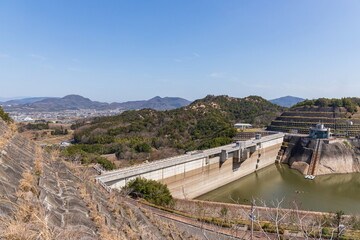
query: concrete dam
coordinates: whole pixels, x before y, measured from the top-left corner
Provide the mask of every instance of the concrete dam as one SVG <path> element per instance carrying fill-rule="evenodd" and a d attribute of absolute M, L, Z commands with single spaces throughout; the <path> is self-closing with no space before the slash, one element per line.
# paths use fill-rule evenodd
<path fill-rule="evenodd" d="M 275 133 L 255 140 L 239 141 L 235 143 L 219 147 L 201 151 L 194 151 L 178 156 L 138 165 L 131 167 L 108 171 L 101 171 L 101 175 L 97 176 L 95 179 L 109 191 L 112 189 L 120 189 L 127 184 L 130 180 L 140 177 L 148 179 L 155 180 L 167 185 L 173 196 L 177 198 L 194 198 L 254 172 L 275 163 L 284 138 L 284 133 Z"/>

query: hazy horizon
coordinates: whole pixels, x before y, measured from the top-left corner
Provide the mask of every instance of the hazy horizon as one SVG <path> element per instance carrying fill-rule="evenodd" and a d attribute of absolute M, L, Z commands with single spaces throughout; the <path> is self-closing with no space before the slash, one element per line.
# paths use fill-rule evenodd
<path fill-rule="evenodd" d="M 149 99 L 155 96 L 181 97 L 190 100 L 202 98 L 209 94 L 241 97 L 256 95 L 271 99 L 289 95 L 309 99 L 321 97 L 338 98 L 358 95 L 360 72 L 357 67 L 360 62 L 360 1 L 309 0 L 301 1 L 212 1 L 167 1 L 163 0 L 153 1 L 46 1 L 5 0 L 0 2 L 0 75 L 2 92 L 0 97 L 5 98 L 17 96 L 44 97 L 61 97 L 74 93 L 97 101 L 116 102 Z"/>
<path fill-rule="evenodd" d="M 37 97 L 27 96 L 7 97 L 5 98 L 0 96 L 0 102 L 4 102 L 14 100 L 19 100 L 29 98 L 40 98 L 44 97 L 53 98 L 62 98 L 68 95 L 79 95 L 85 98 L 88 98 L 93 101 L 98 101 L 100 100 L 89 98 L 91 97 L 84 96 L 79 94 L 75 94 L 74 93 L 70 94 L 66 94 L 65 96 L 35 96 Z M 166 98 L 164 97 L 178 98 L 182 98 L 186 100 L 193 101 L 206 97 L 206 95 L 195 99 L 187 99 L 180 96 L 155 96 L 145 99 L 127 100 L 121 102 L 131 101 L 134 101 L 149 100 L 156 97 Z M 280 98 L 285 97 L 295 97 L 300 98 L 302 97 L 292 96 L 283 96 L 279 97 L 271 99 L 267 99 L 267 100 L 271 100 Z M 119 102 L 121 101 L 102 101 L 105 102 L 110 103 L 115 102 Z M 233 97 L 235 96 L 231 96 L 229 97 Z M 248 96 L 243 96 L 246 97 Z"/>

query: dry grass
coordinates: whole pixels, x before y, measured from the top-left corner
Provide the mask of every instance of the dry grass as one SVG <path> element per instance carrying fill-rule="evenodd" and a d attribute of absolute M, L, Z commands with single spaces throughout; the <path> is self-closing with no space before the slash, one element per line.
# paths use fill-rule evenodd
<path fill-rule="evenodd" d="M 49 226 L 46 219 L 46 215 L 41 205 L 38 201 L 29 203 L 25 202 L 20 204 L 16 207 L 18 208 L 13 217 L 7 216 L 3 216 L 0 220 L 2 223 L 0 229 L 0 239 L 11 240 L 21 240 L 25 239 L 32 240 L 42 240 L 65 239 L 77 239 L 81 237 L 84 233 L 79 231 L 79 229 L 72 227 L 61 229 Z"/>
<path fill-rule="evenodd" d="M 120 236 L 118 232 L 109 228 L 106 223 L 106 219 L 99 211 L 97 204 L 93 201 L 92 191 L 90 188 L 93 186 L 88 185 L 89 180 L 91 179 L 89 174 L 87 173 L 84 174 L 81 170 L 72 165 L 71 167 L 72 169 L 79 179 L 82 179 L 82 183 L 81 181 L 77 186 L 79 190 L 79 194 L 80 196 L 85 202 L 89 210 L 89 215 L 91 219 L 94 223 L 97 229 L 97 234 L 99 235 L 100 239 L 109 240 L 115 239 L 119 239 L 119 235 Z"/>
<path fill-rule="evenodd" d="M 0 139 L 0 150 L 5 148 L 8 144 L 10 139 L 15 135 L 16 131 L 11 130 L 7 129 Z"/>
<path fill-rule="evenodd" d="M 135 231 L 134 231 L 129 227 L 131 226 L 125 225 L 123 229 L 123 231 L 126 235 L 128 239 L 133 240 L 139 239 L 138 238 L 138 236 Z"/>
<path fill-rule="evenodd" d="M 19 182 L 19 186 L 16 195 L 19 198 L 21 198 L 25 200 L 29 200 L 34 197 L 33 196 L 33 195 L 37 195 L 37 191 L 38 192 L 35 186 L 35 179 L 32 174 L 28 171 L 23 173 L 22 178 Z"/>
<path fill-rule="evenodd" d="M 34 166 L 35 174 L 40 175 L 42 174 L 43 170 L 43 163 L 44 161 L 42 149 L 38 146 L 36 146 L 35 151 L 35 155 Z"/>
<path fill-rule="evenodd" d="M 54 233 L 49 227 L 46 220 L 46 216 L 41 204 L 34 194 L 38 191 L 35 186 L 35 180 L 33 176 L 30 172 L 26 172 L 22 175 L 23 177 L 19 183 L 19 187 L 16 196 L 19 198 L 16 204 L 16 210 L 14 211 L 12 216 L 2 216 L 1 221 L 3 224 L 0 229 L 0 233 L 1 239 L 11 240 L 24 239 L 54 239 Z"/>
<path fill-rule="evenodd" d="M 10 123 L 9 126 L 11 130 L 11 131 L 16 132 L 17 132 L 18 128 L 16 124 L 17 123 Z"/>

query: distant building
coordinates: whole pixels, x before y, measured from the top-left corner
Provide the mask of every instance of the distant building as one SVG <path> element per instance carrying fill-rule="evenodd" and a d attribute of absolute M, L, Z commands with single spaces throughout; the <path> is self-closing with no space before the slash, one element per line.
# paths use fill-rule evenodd
<path fill-rule="evenodd" d="M 60 147 L 67 147 L 71 145 L 71 143 L 67 141 L 63 141 L 62 143 L 61 141 Z"/>
<path fill-rule="evenodd" d="M 329 138 L 331 136 L 330 129 L 331 128 L 327 128 L 323 126 L 325 125 L 318 123 L 315 127 L 311 127 L 310 130 L 310 135 L 308 135 L 312 138 Z"/>
<path fill-rule="evenodd" d="M 236 123 L 234 126 L 235 128 L 245 130 L 243 129 L 248 129 L 252 128 L 252 125 L 247 123 Z"/>
<path fill-rule="evenodd" d="M 25 117 L 24 120 L 26 122 L 35 122 L 33 121 L 35 120 L 30 117 Z"/>

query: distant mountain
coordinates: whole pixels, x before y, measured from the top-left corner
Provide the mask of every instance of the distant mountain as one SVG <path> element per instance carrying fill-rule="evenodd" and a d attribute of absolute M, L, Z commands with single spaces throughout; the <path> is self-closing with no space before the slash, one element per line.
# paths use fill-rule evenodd
<path fill-rule="evenodd" d="M 158 96 L 148 100 L 136 101 L 130 101 L 122 103 L 115 103 L 111 104 L 111 106 L 115 106 L 128 110 L 141 109 L 145 108 L 149 108 L 157 110 L 170 110 L 189 105 L 191 102 L 185 99 L 176 97 L 166 97 L 162 98 Z"/>
<path fill-rule="evenodd" d="M 276 104 L 280 106 L 286 107 L 290 107 L 298 103 L 299 102 L 304 101 L 305 99 L 297 97 L 290 96 L 286 96 L 284 97 L 277 98 L 275 99 L 269 100 L 270 102 Z"/>
<path fill-rule="evenodd" d="M 28 96 L 24 97 L 26 96 L 19 96 L 17 97 L 0 97 L 0 102 L 4 102 L 12 100 L 16 100 L 20 99 L 29 98 Z"/>
<path fill-rule="evenodd" d="M 103 102 L 93 101 L 88 98 L 83 97 L 79 95 L 68 95 L 62 98 L 47 98 L 39 99 L 35 98 L 21 99 L 26 103 L 11 102 L 14 104 L 3 104 L 5 110 L 10 111 L 25 111 L 48 112 L 52 112 L 68 110 L 73 110 L 88 109 L 101 110 L 114 109 L 119 108 L 123 110 L 130 110 L 146 108 L 151 108 L 157 110 L 168 110 L 177 108 L 189 105 L 190 101 L 181 98 L 171 97 L 167 97 L 163 98 L 159 97 L 155 97 L 149 100 L 137 101 L 133 101 L 121 103 L 111 103 L 111 104 Z"/>
<path fill-rule="evenodd" d="M 16 106 L 17 110 L 38 111 L 40 112 L 45 111 L 51 112 L 67 110 L 71 110 L 90 109 L 100 110 L 109 108 L 109 104 L 90 100 L 89 98 L 85 98 L 79 95 L 68 95 L 62 98 L 49 98 L 39 101 L 32 103 L 25 104 Z"/>
<path fill-rule="evenodd" d="M 44 100 L 45 99 L 50 99 L 50 97 L 34 97 L 30 98 L 16 99 L 6 101 L 1 103 L 3 105 L 15 105 L 24 104 L 33 103 Z M 55 99 L 57 98 L 53 98 L 51 99 Z"/>
<path fill-rule="evenodd" d="M 93 149 L 92 153 L 97 153 L 102 154 L 103 152 L 112 153 L 118 149 L 123 149 L 118 156 L 121 159 L 132 160 L 137 159 L 139 160 L 144 159 L 144 153 L 134 148 L 145 145 L 154 150 L 158 154 L 151 154 L 147 156 L 152 160 L 179 154 L 181 152 L 215 147 L 231 143 L 237 132 L 232 125 L 239 122 L 250 123 L 257 127 L 262 127 L 266 126 L 283 112 L 285 108 L 274 104 L 258 96 L 250 96 L 243 98 L 236 98 L 223 95 L 221 96 L 209 95 L 202 99 L 199 99 L 187 106 L 167 111 L 162 112 L 150 109 L 144 109 L 137 111 L 127 111 L 115 116 L 97 118 L 90 121 L 84 120 L 79 120 L 75 127 L 78 128 L 74 136 L 74 142 L 84 144 L 102 144 L 103 146 L 101 151 L 94 148 L 82 149 L 85 152 Z M 103 131 L 97 131 L 100 127 Z M 134 144 L 135 140 L 139 141 Z"/>

